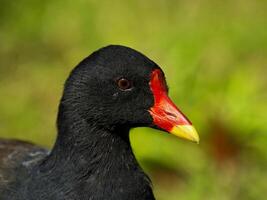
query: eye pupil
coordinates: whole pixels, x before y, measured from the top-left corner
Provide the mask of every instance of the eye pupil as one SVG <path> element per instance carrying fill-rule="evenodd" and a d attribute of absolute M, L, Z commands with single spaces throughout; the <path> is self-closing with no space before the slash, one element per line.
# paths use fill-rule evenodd
<path fill-rule="evenodd" d="M 122 90 L 126 90 L 131 88 L 132 86 L 130 81 L 124 78 L 120 78 L 122 79 L 119 79 L 117 83 L 119 88 Z"/>

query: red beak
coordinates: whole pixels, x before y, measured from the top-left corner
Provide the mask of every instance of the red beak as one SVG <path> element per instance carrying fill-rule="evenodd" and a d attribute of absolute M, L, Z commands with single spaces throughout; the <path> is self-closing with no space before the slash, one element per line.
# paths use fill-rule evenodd
<path fill-rule="evenodd" d="M 152 71 L 151 75 L 150 88 L 154 96 L 154 105 L 149 111 L 153 119 L 153 123 L 159 128 L 175 135 L 192 141 L 199 142 L 199 137 L 195 129 L 190 121 L 186 117 L 175 105 L 168 96 L 167 91 L 167 87 L 163 75 L 163 73 L 158 69 Z"/>

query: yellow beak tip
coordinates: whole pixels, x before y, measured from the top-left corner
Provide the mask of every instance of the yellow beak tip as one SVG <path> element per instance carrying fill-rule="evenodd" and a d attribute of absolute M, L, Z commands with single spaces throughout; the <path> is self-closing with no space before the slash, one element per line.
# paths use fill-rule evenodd
<path fill-rule="evenodd" d="M 200 138 L 199 140 L 199 136 L 197 132 L 193 126 L 191 125 L 177 125 L 179 126 L 175 126 L 171 129 L 170 133 L 171 133 L 179 137 L 195 142 L 198 144 L 199 144 Z"/>

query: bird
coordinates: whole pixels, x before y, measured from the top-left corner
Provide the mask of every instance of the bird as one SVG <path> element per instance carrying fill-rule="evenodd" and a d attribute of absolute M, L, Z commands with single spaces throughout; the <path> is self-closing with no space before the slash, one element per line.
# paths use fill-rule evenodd
<path fill-rule="evenodd" d="M 163 70 L 157 64 L 141 53 L 129 47 L 118 45 L 108 45 L 97 50 L 81 61 L 71 72 L 64 85 L 63 93 L 58 107 L 57 124 L 57 135 L 53 148 L 49 150 L 28 142 L 12 139 L 0 139 L 0 200 L 155 200 L 150 179 L 140 166 L 132 150 L 129 135 L 131 129 L 137 127 L 149 127 L 163 131 L 194 142 L 199 142 L 199 137 L 197 131 L 189 120 L 173 102 L 168 95 L 168 88 Z"/>

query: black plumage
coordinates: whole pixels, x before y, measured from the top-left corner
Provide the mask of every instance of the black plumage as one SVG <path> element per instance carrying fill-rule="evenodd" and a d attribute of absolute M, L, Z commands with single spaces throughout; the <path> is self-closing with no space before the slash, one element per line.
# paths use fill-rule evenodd
<path fill-rule="evenodd" d="M 59 106 L 57 122 L 57 128 L 58 132 L 55 144 L 51 151 L 42 148 L 29 143 L 12 140 L 0 140 L 0 200 L 7 200 L 144 200 L 155 200 L 151 187 L 151 183 L 149 179 L 140 167 L 132 151 L 129 139 L 129 132 L 131 128 L 143 126 L 147 126 L 164 130 L 194 141 L 198 141 L 198 136 L 190 122 L 175 106 L 167 96 L 167 88 L 163 72 L 158 65 L 142 54 L 130 48 L 116 45 L 112 45 L 103 48 L 93 53 L 76 66 L 65 83 L 64 90 Z"/>
<path fill-rule="evenodd" d="M 140 53 L 127 47 L 113 45 L 98 50 L 82 61 L 71 73 L 65 84 L 63 95 L 60 103 L 57 122 L 58 136 L 51 153 L 34 145 L 27 143 L 2 140 L 0 144 L 1 153 L 0 188 L 0 199 L 7 200 L 85 200 L 93 199 L 126 200 L 149 200 L 154 199 L 150 181 L 138 164 L 132 151 L 129 140 L 129 130 L 133 127 L 152 125 L 152 119 L 147 111 L 153 104 L 153 96 L 149 88 L 150 72 L 159 66 Z M 121 91 L 114 80 L 124 76 L 135 83 L 130 91 Z"/>

